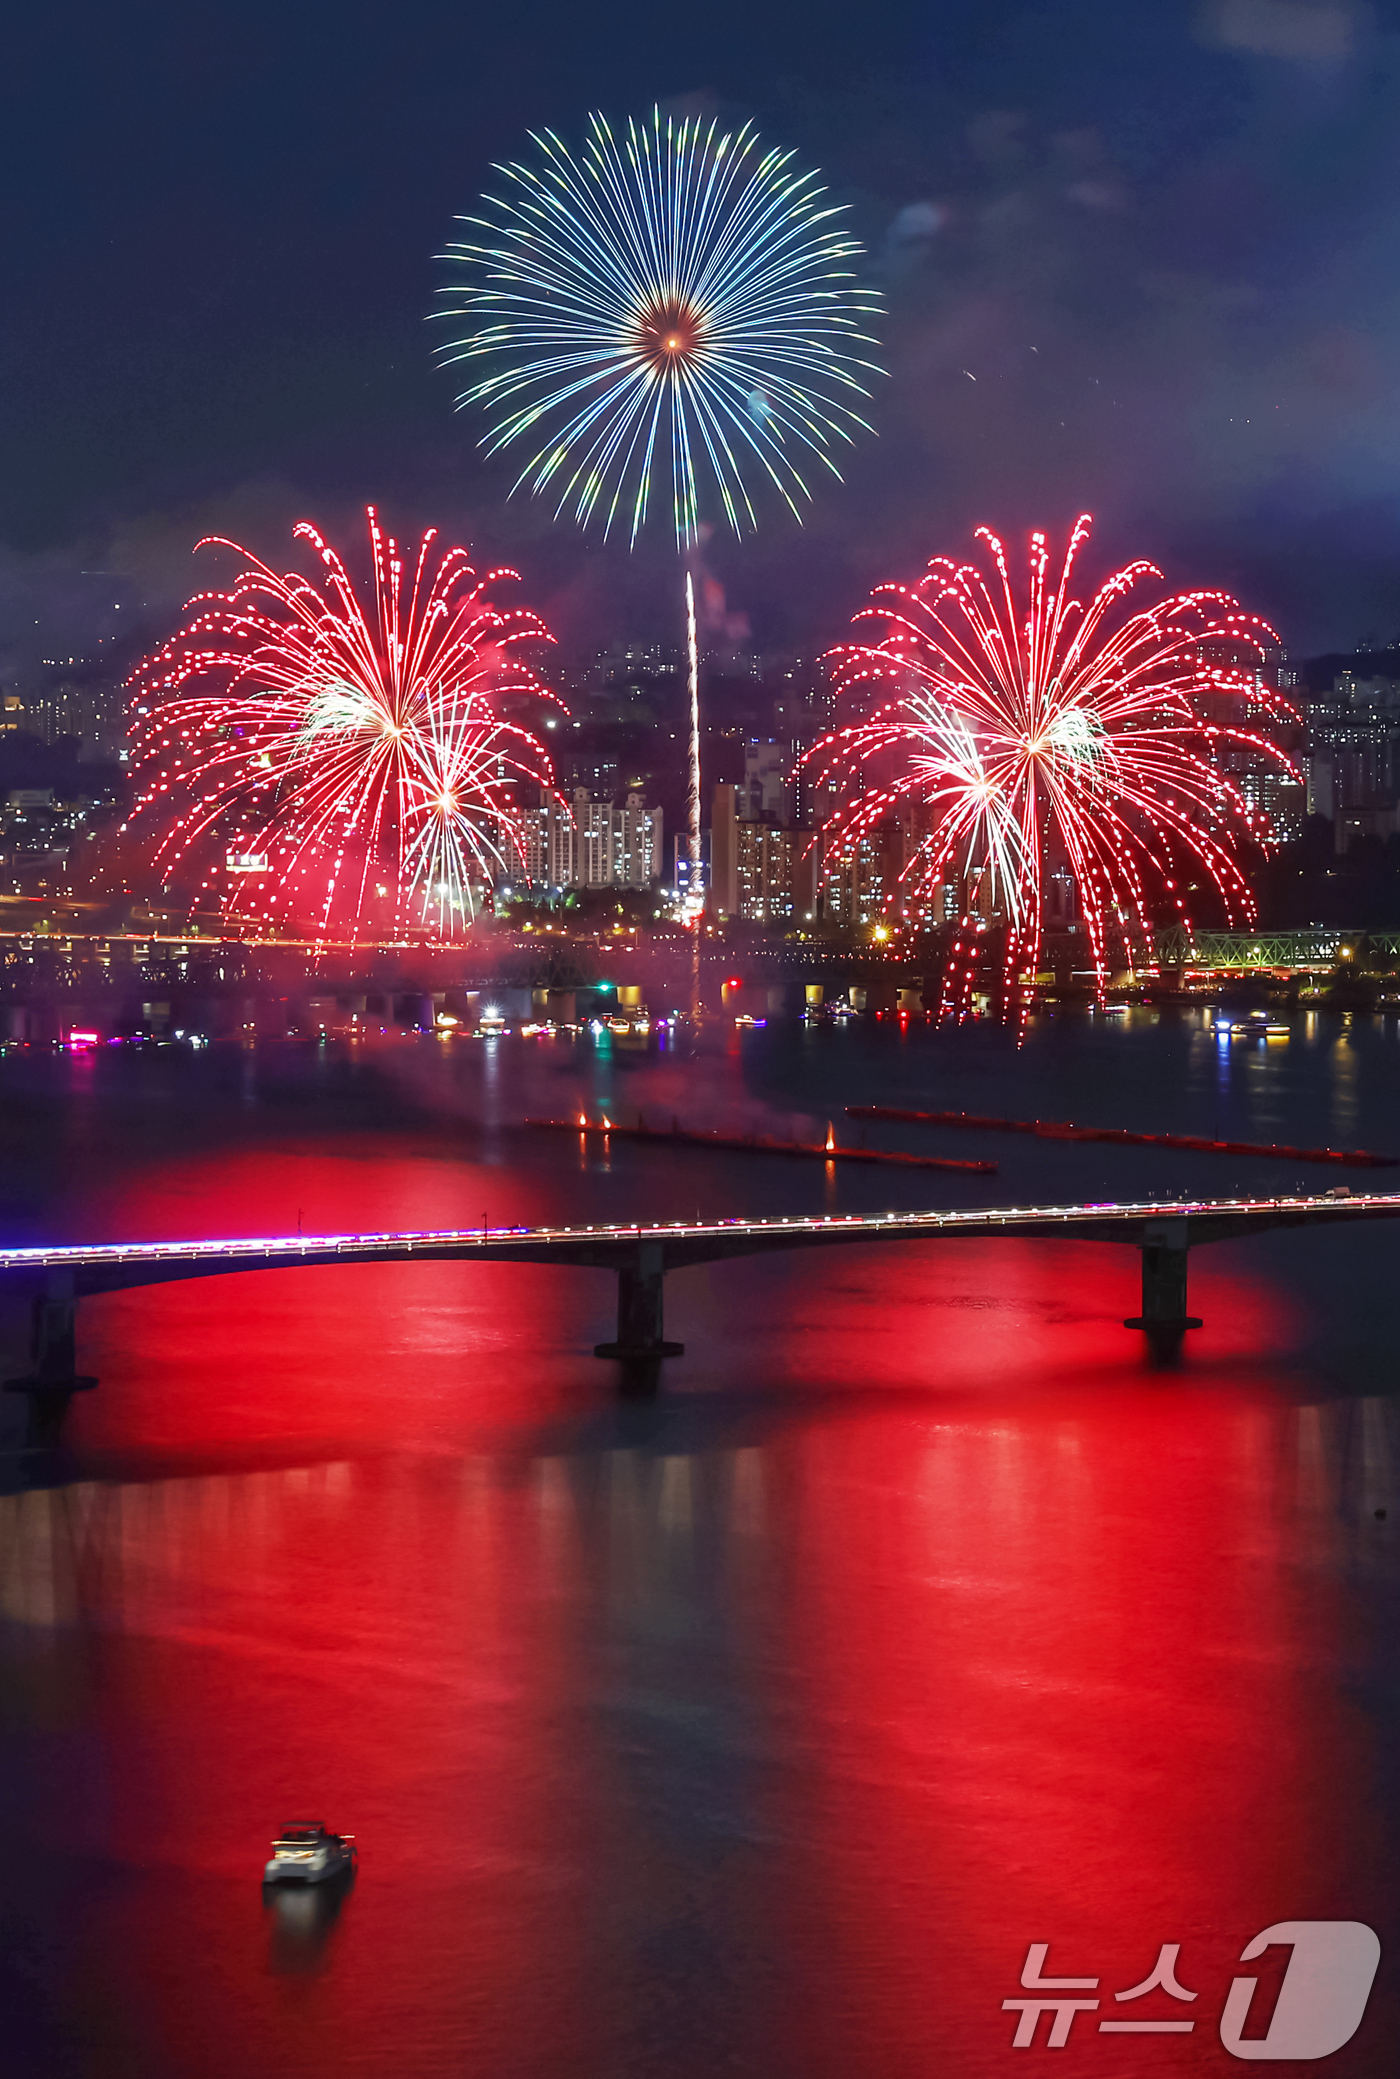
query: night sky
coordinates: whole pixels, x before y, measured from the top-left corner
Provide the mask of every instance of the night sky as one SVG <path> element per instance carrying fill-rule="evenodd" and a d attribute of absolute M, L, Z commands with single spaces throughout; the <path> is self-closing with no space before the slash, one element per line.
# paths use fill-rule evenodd
<path fill-rule="evenodd" d="M 531 125 L 578 142 L 590 107 L 616 118 L 662 106 L 746 118 L 819 165 L 852 214 L 888 300 L 877 429 L 800 529 L 777 509 L 745 544 L 714 538 L 709 563 L 756 644 L 809 647 L 837 636 L 871 582 L 963 544 L 976 523 L 1063 528 L 1081 507 L 1097 513 L 1095 570 L 1148 553 L 1177 581 L 1221 581 L 1275 620 L 1295 654 L 1400 635 L 1400 5 L 1178 0 L 932 0 L 835 8 L 821 0 L 716 0 L 689 11 L 619 0 L 604 8 L 310 0 L 47 3 L 8 11 L 0 88 L 4 263 L 0 358 L 0 680 L 21 680 L 35 657 L 158 630 L 199 578 L 188 549 L 213 526 L 280 562 L 303 515 L 360 545 L 356 509 L 372 498 L 401 536 L 433 521 L 493 560 L 512 559 L 564 641 L 673 633 L 675 555 L 663 532 L 635 556 L 505 495 L 514 471 L 477 455 L 480 422 L 452 411 L 452 376 L 434 366 L 427 314 L 446 272 L 434 259 L 500 158 L 523 152 Z"/>

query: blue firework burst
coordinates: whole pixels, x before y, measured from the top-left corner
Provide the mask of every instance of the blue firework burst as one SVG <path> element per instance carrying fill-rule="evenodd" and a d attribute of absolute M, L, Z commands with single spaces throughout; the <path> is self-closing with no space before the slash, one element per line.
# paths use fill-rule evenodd
<path fill-rule="evenodd" d="M 670 482 L 676 540 L 692 542 L 711 493 L 736 533 L 756 524 L 752 490 L 766 482 L 800 519 L 813 464 L 839 475 L 834 451 L 862 431 L 879 299 L 852 266 L 863 250 L 813 172 L 797 167 L 793 152 L 763 149 L 751 124 L 729 133 L 713 121 L 665 118 L 655 109 L 649 123 L 629 121 L 619 138 L 597 114 L 577 158 L 551 131 L 532 135 L 539 161 L 498 167 L 506 187 L 463 221 L 472 231 L 443 255 L 454 271 L 437 314 L 454 327 L 440 358 L 472 371 L 458 406 L 485 408 L 488 453 L 526 442 L 532 449 L 513 486 L 550 495 L 581 524 L 626 525 L 634 542 L 647 518 L 654 483 Z"/>

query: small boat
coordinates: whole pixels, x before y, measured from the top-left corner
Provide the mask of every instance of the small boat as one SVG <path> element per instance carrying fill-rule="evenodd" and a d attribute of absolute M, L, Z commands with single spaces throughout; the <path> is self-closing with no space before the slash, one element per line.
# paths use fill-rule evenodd
<path fill-rule="evenodd" d="M 1267 1011 L 1254 1011 L 1245 1019 L 1216 1018 L 1214 1028 L 1217 1037 L 1224 1039 L 1287 1039 L 1292 1032 L 1289 1024 L 1271 1020 Z"/>
<path fill-rule="evenodd" d="M 273 1855 L 264 1868 L 264 1884 L 293 1883 L 310 1884 L 323 1883 L 351 1874 L 357 1867 L 357 1853 L 354 1836 L 331 1833 L 321 1822 L 286 1825 L 272 1844 Z"/>

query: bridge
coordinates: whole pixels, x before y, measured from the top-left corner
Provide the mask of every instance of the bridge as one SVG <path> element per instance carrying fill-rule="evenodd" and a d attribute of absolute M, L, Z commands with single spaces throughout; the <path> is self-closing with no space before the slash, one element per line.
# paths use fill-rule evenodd
<path fill-rule="evenodd" d="M 1400 1217 L 1400 1193 L 1352 1193 L 1343 1189 L 1319 1196 L 964 1209 L 623 1225 L 476 1228 L 418 1232 L 40 1246 L 0 1249 L 0 1289 L 30 1298 L 33 1313 L 32 1372 L 5 1387 L 30 1396 L 33 1437 L 53 1436 L 73 1393 L 97 1383 L 77 1371 L 77 1315 L 81 1299 L 142 1287 L 246 1272 L 392 1262 L 459 1260 L 569 1265 L 611 1270 L 618 1278 L 617 1338 L 596 1346 L 596 1354 L 655 1372 L 657 1361 L 683 1349 L 664 1334 L 665 1273 L 725 1259 L 802 1248 L 989 1239 L 1115 1242 L 1140 1250 L 1142 1311 L 1124 1325 L 1145 1332 L 1154 1351 L 1172 1351 L 1185 1331 L 1203 1325 L 1186 1307 L 1189 1249 L 1272 1230 L 1321 1225 L 1337 1227 Z"/>
<path fill-rule="evenodd" d="M 1176 924 L 1156 936 L 1156 952 L 1160 965 L 1223 972 L 1274 971 L 1299 974 L 1329 972 L 1343 959 L 1354 960 L 1363 968 L 1367 959 L 1382 959 L 1390 967 L 1400 955 L 1400 932 L 1317 926 L 1288 931 L 1191 930 Z"/>

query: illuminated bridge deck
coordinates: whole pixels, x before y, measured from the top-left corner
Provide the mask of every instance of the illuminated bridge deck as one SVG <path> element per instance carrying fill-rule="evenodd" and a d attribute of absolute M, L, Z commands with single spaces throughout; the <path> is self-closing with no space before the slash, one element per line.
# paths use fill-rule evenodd
<path fill-rule="evenodd" d="M 806 1247 L 986 1239 L 1057 1239 L 1148 1246 L 1160 1238 L 1177 1250 L 1271 1230 L 1320 1225 L 1339 1226 L 1400 1216 L 1400 1193 L 1354 1193 L 1343 1198 L 1326 1195 L 1104 1203 L 759 1219 L 732 1218 L 706 1222 L 544 1227 L 485 1227 L 409 1232 L 36 1246 L 0 1250 L 0 1281 L 40 1286 L 62 1273 L 75 1297 L 239 1272 L 423 1260 L 494 1261 L 624 1269 L 642 1260 L 657 1273 L 733 1257 Z"/>
<path fill-rule="evenodd" d="M 594 1346 L 597 1356 L 624 1361 L 623 1378 L 651 1390 L 662 1360 L 684 1349 L 664 1336 L 665 1273 L 727 1258 L 798 1248 L 991 1239 L 1118 1242 L 1141 1252 L 1142 1306 L 1124 1326 L 1144 1331 L 1157 1354 L 1173 1354 L 1186 1331 L 1203 1325 L 1186 1310 L 1189 1248 L 1276 1229 L 1324 1225 L 1337 1227 L 1400 1215 L 1400 1193 L 1340 1195 L 1039 1206 L 657 1224 L 480 1228 L 410 1232 L 33 1246 L 0 1250 L 0 1286 L 33 1299 L 32 1370 L 4 1383 L 5 1391 L 29 1397 L 28 1440 L 40 1444 L 54 1442 L 72 1394 L 98 1383 L 78 1370 L 77 1324 L 81 1299 L 124 1290 L 242 1272 L 455 1259 L 608 1269 L 617 1275 L 617 1338 Z"/>

